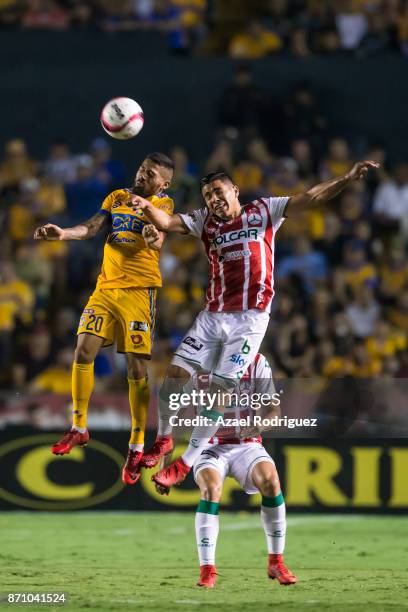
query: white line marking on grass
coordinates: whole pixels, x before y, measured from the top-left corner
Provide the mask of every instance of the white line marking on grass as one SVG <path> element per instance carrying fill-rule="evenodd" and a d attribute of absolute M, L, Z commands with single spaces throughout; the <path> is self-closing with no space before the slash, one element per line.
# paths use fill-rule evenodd
<path fill-rule="evenodd" d="M 136 533 L 136 530 L 134 529 L 118 529 L 113 532 L 114 535 L 123 536 L 127 536 Z"/>
<path fill-rule="evenodd" d="M 168 534 L 175 535 L 182 534 L 187 532 L 187 529 L 183 527 L 172 527 L 174 528 L 169 528 L 167 531 Z"/>
<path fill-rule="evenodd" d="M 294 526 L 312 524 L 319 522 L 335 522 L 339 520 L 362 520 L 365 516 L 337 515 L 321 515 L 310 517 L 288 518 L 287 521 L 288 526 Z M 256 514 L 252 520 L 248 521 L 242 521 L 234 523 L 221 524 L 221 529 L 224 531 L 236 531 L 252 529 L 257 529 L 261 527 L 259 518 Z"/>
<path fill-rule="evenodd" d="M 185 600 L 175 600 L 175 602 L 174 603 L 190 605 L 201 605 L 202 602 L 200 601 L 187 599 Z"/>

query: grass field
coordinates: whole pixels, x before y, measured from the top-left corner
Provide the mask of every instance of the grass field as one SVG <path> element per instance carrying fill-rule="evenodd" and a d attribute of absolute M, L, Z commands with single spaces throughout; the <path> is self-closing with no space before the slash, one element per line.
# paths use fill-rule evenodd
<path fill-rule="evenodd" d="M 402 517 L 289 515 L 286 559 L 289 566 L 299 577 L 299 584 L 286 588 L 266 578 L 266 558 L 264 536 L 257 514 L 222 514 L 217 558 L 218 580 L 217 587 L 210 591 L 194 587 L 198 574 L 193 514 L 165 513 L 103 513 L 90 512 L 56 514 L 0 513 L 0 592 L 66 591 L 71 597 L 65 609 L 162 611 L 167 610 L 252 610 L 256 612 L 268 609 L 314 611 L 328 610 L 344 612 L 345 608 L 352 608 L 352 612 L 408 610 L 407 558 L 408 554 L 407 521 Z M 64 609 L 63 607 L 35 605 L 36 610 Z M 11 610 L 31 608 L 31 606 L 6 606 Z"/>

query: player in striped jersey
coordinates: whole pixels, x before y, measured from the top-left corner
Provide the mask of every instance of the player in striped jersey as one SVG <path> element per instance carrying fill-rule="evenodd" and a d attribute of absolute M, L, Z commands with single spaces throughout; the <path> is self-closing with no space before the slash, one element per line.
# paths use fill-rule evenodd
<path fill-rule="evenodd" d="M 198 368 L 212 372 L 212 393 L 233 389 L 257 354 L 267 328 L 273 292 L 274 244 L 275 235 L 285 218 L 294 216 L 311 206 L 325 202 L 336 196 L 351 183 L 364 177 L 369 169 L 380 167 L 375 161 L 363 161 L 355 164 L 347 174 L 319 184 L 304 193 L 289 197 L 273 197 L 261 198 L 242 205 L 239 199 L 239 188 L 225 172 L 207 174 L 201 182 L 202 192 L 206 207 L 188 214 L 165 215 L 142 198 L 135 196 L 132 201 L 159 230 L 193 235 L 203 241 L 209 263 L 209 283 L 205 305 L 176 351 L 160 393 L 160 401 L 166 403 L 170 392 L 178 391 L 175 387 L 182 387 Z M 206 410 L 202 413 L 215 423 L 211 426 L 194 428 L 189 445 L 182 457 L 152 477 L 155 482 L 166 487 L 182 482 L 202 450 L 217 428 L 215 422 L 224 409 L 224 405 L 218 405 L 216 410 Z M 159 423 L 158 437 L 152 449 L 145 454 L 141 464 L 149 468 L 157 463 L 160 456 L 171 450 L 171 441 L 166 435 L 166 423 Z"/>
<path fill-rule="evenodd" d="M 281 585 L 289 585 L 297 582 L 297 578 L 286 566 L 283 559 L 286 533 L 286 508 L 275 463 L 263 445 L 261 435 L 262 427 L 247 426 L 243 429 L 239 424 L 240 419 L 248 419 L 253 424 L 253 416 L 258 415 L 264 423 L 280 416 L 279 394 L 275 393 L 271 369 L 266 358 L 258 353 L 237 386 L 235 401 L 224 412 L 225 425 L 220 427 L 196 460 L 193 467 L 195 480 L 199 487 L 201 495 L 195 518 L 196 537 L 200 569 L 200 576 L 197 586 L 211 588 L 215 586 L 217 573 L 215 563 L 215 556 L 219 527 L 219 507 L 224 481 L 227 476 L 234 478 L 249 495 L 261 493 L 261 521 L 265 532 L 268 554 L 267 574 L 272 579 L 277 579 Z M 198 375 L 194 385 L 203 391 L 208 388 L 210 376 Z M 157 492 L 168 495 L 169 490 L 156 485 Z M 259 397 L 263 398 L 262 407 L 257 401 Z"/>

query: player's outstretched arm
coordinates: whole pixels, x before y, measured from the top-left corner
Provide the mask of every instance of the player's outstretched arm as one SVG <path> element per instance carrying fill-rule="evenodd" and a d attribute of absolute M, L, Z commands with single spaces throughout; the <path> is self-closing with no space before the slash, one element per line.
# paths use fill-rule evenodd
<path fill-rule="evenodd" d="M 150 202 L 139 196 L 133 196 L 132 199 L 134 205 L 132 209 L 136 212 L 143 212 L 149 221 L 158 229 L 165 232 L 173 232 L 185 234 L 188 232 L 179 214 L 171 215 L 153 206 Z"/>
<path fill-rule="evenodd" d="M 46 224 L 36 229 L 34 233 L 34 239 L 41 240 L 55 241 L 68 240 L 85 240 L 91 238 L 97 234 L 104 226 L 108 224 L 108 215 L 97 213 L 88 220 L 71 228 L 62 228 L 53 224 Z"/>
<path fill-rule="evenodd" d="M 311 188 L 307 192 L 290 197 L 285 210 L 285 216 L 289 217 L 294 216 L 298 213 L 302 212 L 310 206 L 315 204 L 319 204 L 329 200 L 335 197 L 351 183 L 356 180 L 360 180 L 364 178 L 370 168 L 376 169 L 380 167 L 379 163 L 369 160 L 356 163 L 349 172 L 342 176 L 319 184 Z"/>

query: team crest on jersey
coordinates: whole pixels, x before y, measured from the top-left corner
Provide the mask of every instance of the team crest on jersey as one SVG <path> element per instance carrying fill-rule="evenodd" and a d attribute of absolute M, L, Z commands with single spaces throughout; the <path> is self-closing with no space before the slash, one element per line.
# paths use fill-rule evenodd
<path fill-rule="evenodd" d="M 248 225 L 253 226 L 262 226 L 262 217 L 257 210 L 252 212 L 248 213 L 247 217 L 248 223 Z"/>

